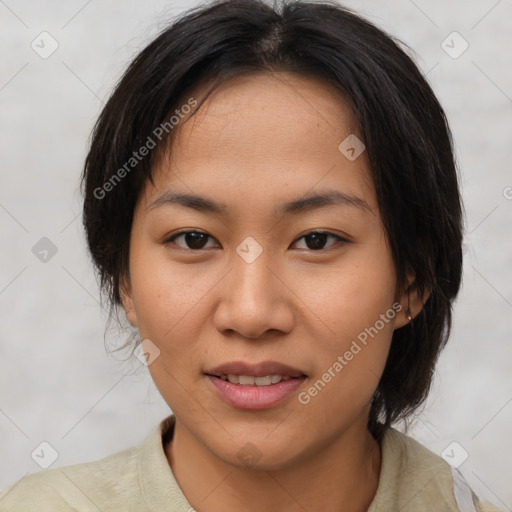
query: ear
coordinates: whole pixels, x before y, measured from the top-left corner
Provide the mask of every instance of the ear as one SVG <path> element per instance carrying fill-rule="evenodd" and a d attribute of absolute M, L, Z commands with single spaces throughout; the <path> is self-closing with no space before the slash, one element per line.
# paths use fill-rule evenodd
<path fill-rule="evenodd" d="M 395 317 L 395 321 L 394 328 L 397 329 L 413 321 L 416 316 L 420 313 L 424 305 L 430 296 L 430 291 L 426 291 L 423 295 L 420 296 L 413 272 L 407 272 L 407 283 L 399 289 L 395 300 L 400 304 L 401 308 Z"/>
<path fill-rule="evenodd" d="M 119 290 L 124 311 L 128 320 L 133 327 L 138 327 L 138 321 L 133 298 L 133 295 L 129 278 L 123 277 L 121 280 Z"/>

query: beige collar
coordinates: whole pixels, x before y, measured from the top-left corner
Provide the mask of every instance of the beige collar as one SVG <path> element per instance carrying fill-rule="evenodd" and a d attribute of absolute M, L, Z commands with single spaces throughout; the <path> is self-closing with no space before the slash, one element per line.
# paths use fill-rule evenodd
<path fill-rule="evenodd" d="M 389 429 L 382 439 L 382 455 L 381 470 L 377 492 L 367 512 L 386 512 L 398 510 L 402 512 L 431 512 L 437 510 L 445 512 L 459 512 L 453 493 L 453 483 L 450 466 L 440 457 L 432 453 L 418 442 L 394 429 Z M 143 498 L 147 505 L 154 510 L 163 510 L 173 504 L 172 512 L 189 512 L 194 511 L 180 489 L 168 463 L 163 444 L 162 437 L 171 437 L 175 419 L 173 414 L 162 420 L 155 430 L 140 447 L 138 464 L 139 482 Z"/>

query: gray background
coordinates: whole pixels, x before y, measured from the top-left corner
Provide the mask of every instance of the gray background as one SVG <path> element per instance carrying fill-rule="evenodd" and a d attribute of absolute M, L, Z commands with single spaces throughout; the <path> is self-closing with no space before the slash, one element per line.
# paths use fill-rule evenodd
<path fill-rule="evenodd" d="M 30 454 L 45 440 L 59 453 L 52 467 L 93 460 L 140 443 L 169 411 L 147 373 L 139 361 L 123 362 L 121 354 L 107 356 L 104 345 L 105 313 L 100 310 L 98 287 L 87 255 L 81 223 L 81 197 L 77 186 L 91 128 L 103 104 L 128 62 L 169 20 L 197 2 L 75 0 L 66 2 L 0 0 L 0 27 L 2 54 L 0 66 L 0 147 L 1 153 L 0 222 L 2 237 L 0 276 L 0 489 L 39 468 Z M 512 234 L 512 148 L 512 0 L 450 1 L 400 0 L 344 2 L 411 46 L 445 108 L 454 133 L 461 170 L 467 215 L 464 285 L 455 307 L 453 337 L 440 359 L 432 393 L 423 411 L 409 432 L 436 453 L 458 458 L 466 450 L 469 456 L 459 468 L 476 492 L 502 506 L 512 507 L 511 463 L 512 447 L 512 339 Z M 45 60 L 31 48 L 31 42 L 41 45 L 39 34 L 46 30 L 60 46 Z M 58 248 L 44 263 L 31 250 L 45 236 Z M 107 346 L 120 345 L 129 333 L 107 332 Z M 465 43 L 451 32 L 458 31 L 470 47 L 455 59 Z"/>

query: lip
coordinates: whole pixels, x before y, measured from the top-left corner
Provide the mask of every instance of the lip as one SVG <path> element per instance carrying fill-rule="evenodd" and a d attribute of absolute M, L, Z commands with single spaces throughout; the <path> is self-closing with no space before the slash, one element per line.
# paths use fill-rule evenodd
<path fill-rule="evenodd" d="M 219 377 L 211 375 L 205 375 L 214 388 L 216 392 L 225 403 L 237 409 L 254 410 L 268 409 L 276 406 L 283 401 L 291 396 L 303 383 L 308 378 L 304 375 L 284 381 L 266 386 L 248 386 L 235 384 L 223 380 Z"/>
<path fill-rule="evenodd" d="M 258 377 L 269 375 L 279 375 L 293 377 L 300 377 L 306 375 L 300 370 L 284 364 L 272 361 L 266 361 L 255 364 L 251 364 L 241 361 L 232 361 L 220 365 L 204 372 L 207 375 L 220 377 L 222 375 L 226 375 L 230 374 L 235 375 L 244 375 Z"/>

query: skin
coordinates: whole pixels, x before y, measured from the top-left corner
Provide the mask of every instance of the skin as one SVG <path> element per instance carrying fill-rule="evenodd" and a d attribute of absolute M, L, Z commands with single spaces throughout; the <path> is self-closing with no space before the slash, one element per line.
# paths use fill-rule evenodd
<path fill-rule="evenodd" d="M 365 153 L 352 162 L 337 149 L 341 141 L 356 131 L 353 114 L 336 89 L 320 81 L 288 73 L 246 75 L 225 81 L 190 120 L 179 123 L 171 153 L 154 168 L 155 188 L 148 182 L 135 208 L 130 245 L 130 274 L 122 286 L 123 305 L 129 321 L 140 330 L 141 340 L 150 339 L 161 353 L 149 366 L 153 381 L 177 418 L 173 440 L 164 448 L 172 471 L 185 496 L 196 510 L 212 512 L 230 510 L 333 511 L 366 511 L 377 490 L 381 465 L 381 448 L 367 429 L 369 406 L 386 361 L 393 331 L 406 323 L 407 294 L 398 295 L 395 268 L 378 207 Z M 219 398 L 203 371 L 234 359 L 255 363 L 271 359 L 298 368 L 309 377 L 295 394 L 271 409 L 251 411 L 234 409 Z M 352 341 L 397 302 L 403 307 L 308 404 L 300 403 L 296 396 L 316 382 L 351 345 Z M 345 204 L 321 207 L 294 215 L 276 215 L 273 209 L 285 202 L 331 188 L 366 201 L 368 209 Z M 227 214 L 203 213 L 174 202 L 147 209 L 166 189 L 178 192 L 193 193 L 227 205 Z M 235 250 L 250 235 L 263 249 L 259 257 L 249 265 Z M 237 455 L 250 441 L 260 457 L 254 465 L 248 468 Z M 183 229 L 209 234 L 195 242 L 182 236 L 168 242 L 169 237 Z M 316 245 L 308 233 L 325 230 L 346 240 L 330 236 Z M 413 293 L 408 297 L 412 316 L 418 313 L 423 303 Z M 199 100 L 204 90 L 199 88 L 191 95 Z"/>

